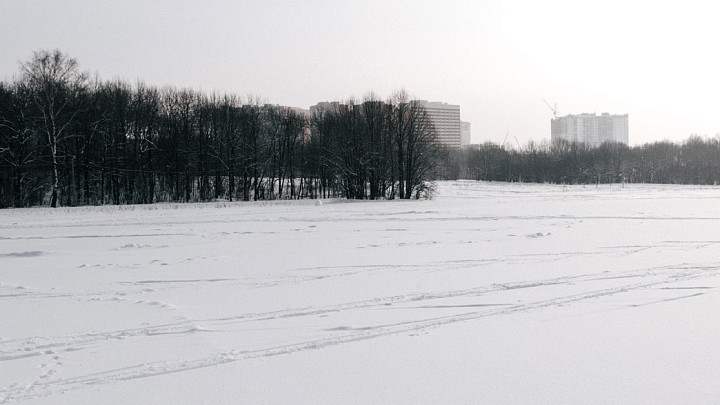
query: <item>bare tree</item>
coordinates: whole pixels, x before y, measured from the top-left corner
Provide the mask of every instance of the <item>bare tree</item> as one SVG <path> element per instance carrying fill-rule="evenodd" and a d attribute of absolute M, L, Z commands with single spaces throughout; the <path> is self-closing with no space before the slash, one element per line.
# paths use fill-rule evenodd
<path fill-rule="evenodd" d="M 398 194 L 401 199 L 410 199 L 414 194 L 417 199 L 421 193 L 432 191 L 432 185 L 429 181 L 432 176 L 431 171 L 437 162 L 438 151 L 435 128 L 430 120 L 427 112 L 421 104 L 416 101 L 411 101 L 406 91 L 399 91 L 392 96 L 389 102 L 392 106 L 391 121 L 391 129 L 396 159 Z"/>
<path fill-rule="evenodd" d="M 379 100 L 372 92 L 365 99 L 362 105 L 363 112 L 362 116 L 364 133 L 363 138 L 366 145 L 364 149 L 367 154 L 367 174 L 370 190 L 369 199 L 375 199 L 384 197 L 390 181 L 389 176 L 392 170 L 391 160 L 392 154 L 392 141 L 390 137 L 390 106 L 386 103 Z"/>
<path fill-rule="evenodd" d="M 37 139 L 33 134 L 31 122 L 26 115 L 29 111 L 29 100 L 27 88 L 18 83 L 7 88 L 0 82 L 0 170 L 0 207 L 14 206 L 19 207 L 37 203 L 37 188 L 35 179 L 38 173 L 36 167 L 39 160 L 37 149 Z M 5 171 L 4 166 L 10 170 Z"/>
<path fill-rule="evenodd" d="M 76 60 L 65 55 L 58 50 L 44 50 L 35 52 L 31 60 L 21 65 L 24 81 L 31 91 L 33 101 L 38 112 L 36 129 L 42 134 L 48 146 L 52 168 L 52 188 L 51 207 L 57 207 L 59 177 L 58 168 L 58 145 L 70 136 L 68 129 L 79 110 L 72 106 L 78 94 L 84 90 L 87 76 L 79 71 Z"/>

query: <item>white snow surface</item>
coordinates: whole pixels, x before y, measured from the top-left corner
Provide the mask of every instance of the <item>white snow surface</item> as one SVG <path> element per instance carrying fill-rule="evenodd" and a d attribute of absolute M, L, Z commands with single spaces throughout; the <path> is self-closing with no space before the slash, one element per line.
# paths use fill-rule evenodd
<path fill-rule="evenodd" d="M 5 404 L 348 404 L 489 403 L 496 404 L 696 404 L 717 402 L 720 392 L 720 187 L 627 185 L 567 186 L 468 182 L 440 182 L 434 200 L 353 202 L 343 200 L 186 204 L 0 210 L 0 403 Z"/>

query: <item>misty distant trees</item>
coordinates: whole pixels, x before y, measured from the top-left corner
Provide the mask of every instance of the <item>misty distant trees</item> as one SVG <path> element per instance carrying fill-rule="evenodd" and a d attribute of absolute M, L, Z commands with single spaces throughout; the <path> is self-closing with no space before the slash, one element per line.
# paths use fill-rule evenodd
<path fill-rule="evenodd" d="M 333 108 L 318 109 L 309 116 L 291 109 L 248 100 L 243 102 L 235 95 L 208 95 L 194 90 L 150 87 L 140 82 L 133 86 L 120 80 L 104 81 L 79 72 L 77 61 L 58 51 L 38 51 L 28 62 L 21 64 L 21 77 L 10 83 L 0 82 L 0 207 L 151 203 L 169 201 L 186 202 L 219 199 L 242 200 L 316 198 L 341 196 L 354 199 L 417 198 L 430 193 L 433 171 L 441 152 L 435 141 L 435 132 L 424 110 L 402 92 L 384 102 L 371 95 L 363 102 L 332 103 Z"/>
<path fill-rule="evenodd" d="M 582 144 L 568 142 L 563 140 L 552 144 L 548 143 L 537 144 L 532 142 L 519 150 L 507 149 L 495 144 L 487 143 L 472 149 L 452 152 L 445 164 L 445 179 L 469 179 L 490 181 L 541 182 L 569 184 L 646 183 L 682 184 L 720 184 L 720 137 L 706 139 L 696 136 L 692 136 L 682 143 L 658 142 L 632 147 L 619 143 L 606 143 L 596 148 L 589 148 Z"/>

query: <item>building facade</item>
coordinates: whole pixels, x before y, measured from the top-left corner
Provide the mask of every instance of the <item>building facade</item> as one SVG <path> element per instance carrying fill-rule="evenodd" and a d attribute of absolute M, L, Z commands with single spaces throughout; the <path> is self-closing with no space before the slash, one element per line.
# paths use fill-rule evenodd
<path fill-rule="evenodd" d="M 629 144 L 629 133 L 628 114 L 620 115 L 612 115 L 608 113 L 603 113 L 600 115 L 584 113 L 586 114 L 570 115 L 551 119 L 551 142 L 555 143 L 558 140 L 563 139 L 572 142 L 582 143 L 590 147 L 597 147 L 606 142 L 612 142 Z"/>
<path fill-rule="evenodd" d="M 460 115 L 460 106 L 441 102 L 429 102 L 425 100 L 418 100 L 419 104 L 424 107 L 427 112 L 429 117 L 435 128 L 438 142 L 443 146 L 450 148 L 460 148 L 462 144 L 461 124 Z"/>
<path fill-rule="evenodd" d="M 436 131 L 438 143 L 443 146 L 457 149 L 470 144 L 470 122 L 461 122 L 460 117 L 460 106 L 441 102 L 429 102 L 425 100 L 416 100 L 417 103 L 424 108 L 428 116 Z M 308 113 L 310 116 L 316 112 L 322 110 L 333 110 L 347 105 L 337 102 L 321 102 L 309 108 Z M 362 104 L 357 105 L 362 108 Z"/>

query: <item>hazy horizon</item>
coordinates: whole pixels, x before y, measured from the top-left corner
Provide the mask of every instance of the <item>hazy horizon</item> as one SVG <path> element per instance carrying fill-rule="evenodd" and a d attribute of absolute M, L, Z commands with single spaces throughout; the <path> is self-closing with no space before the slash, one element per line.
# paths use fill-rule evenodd
<path fill-rule="evenodd" d="M 19 62 L 29 60 L 34 50 L 58 49 L 77 59 L 82 70 L 97 74 L 103 79 L 141 80 L 150 85 L 187 87 L 204 91 L 258 96 L 270 103 L 306 108 L 318 102 L 361 98 L 372 91 L 382 99 L 403 88 L 416 98 L 461 105 L 461 119 L 472 123 L 472 142 L 502 142 L 507 133 L 511 142 L 549 141 L 552 112 L 542 100 L 557 104 L 560 115 L 587 113 L 629 114 L 630 145 L 665 140 L 680 142 L 693 134 L 712 136 L 720 133 L 719 101 L 713 96 L 720 90 L 720 58 L 711 52 L 720 29 L 714 22 L 714 7 L 700 2 L 684 2 L 682 6 L 629 4 L 617 1 L 604 2 L 602 7 L 567 1 L 534 2 L 466 1 L 433 2 L 421 1 L 335 3 L 331 2 L 247 1 L 174 2 L 108 1 L 99 6 L 88 0 L 61 2 L 23 1 L 0 1 L 0 34 L 5 40 L 0 54 L 0 81 L 10 81 L 19 74 Z"/>

